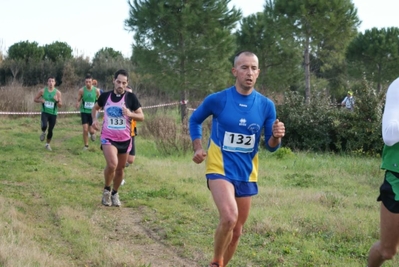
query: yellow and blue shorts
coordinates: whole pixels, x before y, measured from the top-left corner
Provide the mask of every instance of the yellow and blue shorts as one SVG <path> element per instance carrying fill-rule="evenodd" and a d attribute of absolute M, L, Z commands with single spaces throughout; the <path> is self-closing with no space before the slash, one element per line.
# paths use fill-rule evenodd
<path fill-rule="evenodd" d="M 239 198 L 240 197 L 246 197 L 253 196 L 257 194 L 258 194 L 258 186 L 256 182 L 241 181 L 235 180 L 230 179 L 222 175 L 218 174 L 206 174 L 208 190 L 209 188 L 209 180 L 223 179 L 231 183 L 234 187 L 235 193 L 235 197 Z"/>

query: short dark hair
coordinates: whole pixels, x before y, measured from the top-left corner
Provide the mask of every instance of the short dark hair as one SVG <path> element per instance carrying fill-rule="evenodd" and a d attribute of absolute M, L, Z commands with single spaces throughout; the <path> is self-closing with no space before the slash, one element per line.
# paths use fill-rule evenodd
<path fill-rule="evenodd" d="M 55 79 L 55 76 L 53 75 L 48 75 L 47 80 L 50 79 Z"/>
<path fill-rule="evenodd" d="M 123 69 L 119 69 L 119 70 L 115 72 L 114 77 L 115 81 L 117 79 L 118 75 L 122 75 L 127 77 L 128 79 L 128 73 L 127 71 Z"/>
<path fill-rule="evenodd" d="M 89 72 L 87 75 L 86 73 L 85 79 L 92 79 L 92 76 Z"/>
<path fill-rule="evenodd" d="M 236 61 L 238 57 L 242 54 L 244 54 L 248 56 L 256 56 L 255 53 L 251 52 L 253 51 L 246 50 L 243 50 L 239 51 L 239 52 L 235 54 L 233 64 L 234 67 L 236 62 Z"/>

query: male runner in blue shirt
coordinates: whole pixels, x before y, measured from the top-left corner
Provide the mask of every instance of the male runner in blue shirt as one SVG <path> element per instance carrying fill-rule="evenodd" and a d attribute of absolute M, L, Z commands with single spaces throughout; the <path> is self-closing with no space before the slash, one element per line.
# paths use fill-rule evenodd
<path fill-rule="evenodd" d="M 219 213 L 219 223 L 214 236 L 214 255 L 209 267 L 223 267 L 227 265 L 236 250 L 243 227 L 248 217 L 251 203 L 251 197 L 258 193 L 257 181 L 258 175 L 258 148 L 263 130 L 268 151 L 274 151 L 278 149 L 285 132 L 284 124 L 276 119 L 275 105 L 272 101 L 255 90 L 254 86 L 260 72 L 257 55 L 248 51 L 242 51 L 235 56 L 232 72 L 236 79 L 235 85 L 222 91 L 207 96 L 203 102 L 191 115 L 189 125 L 191 138 L 193 142 L 194 154 L 193 161 L 198 164 L 206 159 L 206 173 L 207 183 Z M 212 130 L 207 153 L 202 147 L 202 122 L 212 114 Z"/>

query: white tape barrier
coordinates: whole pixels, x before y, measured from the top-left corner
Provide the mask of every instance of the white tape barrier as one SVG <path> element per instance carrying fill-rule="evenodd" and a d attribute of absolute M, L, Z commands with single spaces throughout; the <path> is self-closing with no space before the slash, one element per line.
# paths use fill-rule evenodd
<path fill-rule="evenodd" d="M 0 111 L 0 115 L 39 115 L 42 113 L 40 112 L 4 112 Z M 147 109 L 160 107 L 176 105 L 181 104 L 181 102 L 175 102 L 173 103 L 164 104 L 154 105 L 150 106 L 142 107 L 142 109 Z M 59 111 L 58 114 L 80 114 L 80 111 Z M 186 104 L 188 102 L 187 100 L 182 103 Z M 194 110 L 189 108 L 188 108 L 190 110 Z M 102 110 L 99 112 L 103 112 Z"/>

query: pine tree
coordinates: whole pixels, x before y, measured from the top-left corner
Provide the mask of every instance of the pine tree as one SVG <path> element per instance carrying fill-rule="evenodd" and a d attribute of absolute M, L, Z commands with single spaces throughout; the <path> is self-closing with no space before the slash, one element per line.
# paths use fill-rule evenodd
<path fill-rule="evenodd" d="M 308 104 L 311 96 L 310 84 L 311 70 L 311 57 L 316 58 L 318 62 L 323 64 L 324 69 L 328 69 L 336 63 L 344 59 L 345 50 L 349 42 L 353 39 L 357 32 L 357 27 L 360 23 L 359 19 L 357 16 L 357 10 L 351 0 L 275 0 L 275 9 L 277 17 L 283 18 L 287 27 L 290 27 L 298 44 L 303 50 L 305 74 L 305 99 Z"/>
<path fill-rule="evenodd" d="M 207 93 L 219 90 L 225 87 L 230 76 L 229 70 L 233 64 L 227 60 L 235 53 L 235 39 L 232 31 L 241 17 L 241 12 L 234 8 L 228 9 L 229 0 L 171 0 L 167 1 L 149 0 L 134 0 L 130 2 L 130 16 L 125 22 L 126 27 L 134 32 L 133 54 L 132 59 L 136 66 L 139 73 L 150 74 L 151 80 L 156 83 L 159 87 L 172 95 L 179 96 L 182 103 L 182 119 L 186 118 L 186 105 L 184 104 L 189 92 L 193 95 L 202 96 Z"/>

